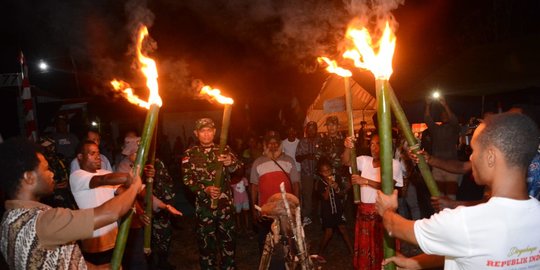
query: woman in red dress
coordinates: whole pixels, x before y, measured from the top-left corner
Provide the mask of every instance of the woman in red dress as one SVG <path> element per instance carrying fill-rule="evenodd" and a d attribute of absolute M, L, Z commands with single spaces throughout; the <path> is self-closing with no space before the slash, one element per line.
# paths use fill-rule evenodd
<path fill-rule="evenodd" d="M 352 175 L 351 179 L 352 183 L 360 185 L 361 193 L 361 202 L 358 206 L 357 211 L 355 230 L 355 239 L 353 264 L 355 269 L 369 270 L 370 269 L 381 269 L 381 264 L 383 257 L 383 231 L 384 229 L 381 218 L 377 213 L 375 207 L 375 202 L 377 190 L 381 189 L 380 172 L 380 158 L 379 137 L 376 133 L 372 137 L 370 143 L 370 148 L 371 156 L 360 156 L 356 159 L 359 175 Z M 393 160 L 393 178 L 397 187 L 401 187 L 403 184 L 402 172 L 400 164 L 397 160 Z M 344 164 L 350 164 L 350 148 L 354 147 L 350 137 L 345 140 L 345 145 L 346 149 L 343 155 L 344 160 Z"/>

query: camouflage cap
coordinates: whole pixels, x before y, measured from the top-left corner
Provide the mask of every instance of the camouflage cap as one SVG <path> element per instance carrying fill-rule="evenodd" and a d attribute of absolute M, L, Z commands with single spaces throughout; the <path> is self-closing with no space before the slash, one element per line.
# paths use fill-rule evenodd
<path fill-rule="evenodd" d="M 195 124 L 195 128 L 196 130 L 200 130 L 200 129 L 205 127 L 214 128 L 215 126 L 214 122 L 212 119 L 208 118 L 200 118 L 202 119 L 198 119 Z"/>
<path fill-rule="evenodd" d="M 329 124 L 338 125 L 339 123 L 339 121 L 337 116 L 330 116 L 326 118 L 326 119 L 325 125 L 331 125 Z"/>

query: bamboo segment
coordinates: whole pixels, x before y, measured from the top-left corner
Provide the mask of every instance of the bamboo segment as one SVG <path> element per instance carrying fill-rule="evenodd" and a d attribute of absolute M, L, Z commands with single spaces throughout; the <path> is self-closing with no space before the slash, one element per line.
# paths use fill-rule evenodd
<path fill-rule="evenodd" d="M 392 150 L 391 114 L 389 100 L 389 84 L 388 80 L 382 79 L 376 79 L 376 91 L 378 106 L 377 112 L 380 146 L 380 158 L 381 166 L 380 166 L 382 190 L 385 194 L 389 195 L 393 193 L 394 185 L 392 170 L 393 155 Z M 386 259 L 395 255 L 395 242 L 385 230 L 384 242 L 383 240 L 384 256 Z M 395 269 L 395 264 L 389 264 L 385 266 L 385 270 L 391 270 Z"/>
<path fill-rule="evenodd" d="M 348 130 L 350 138 L 354 138 L 354 124 L 352 104 L 352 96 L 349 77 L 343 77 L 344 81 L 345 90 L 346 106 L 348 122 Z M 356 159 L 356 150 L 353 143 L 353 148 L 350 149 L 350 156 L 351 170 L 352 174 L 358 174 L 358 171 Z M 353 187 L 354 203 L 359 205 L 360 201 L 360 186 L 354 183 Z"/>
<path fill-rule="evenodd" d="M 144 230 L 144 253 L 147 255 L 151 254 L 151 237 L 152 229 L 153 207 L 153 187 L 154 177 L 148 177 L 146 180 L 145 208 L 145 215 L 149 217 L 149 224 L 145 225 Z M 149 156 L 148 160 L 148 164 L 154 165 L 155 161 L 155 157 L 157 144 L 157 123 L 154 129 L 154 134 L 151 143 Z"/>
<path fill-rule="evenodd" d="M 160 107 L 155 104 L 151 104 L 147 113 L 145 123 L 141 140 L 134 165 L 134 175 L 140 175 L 141 170 L 139 169 L 143 167 L 148 156 L 148 151 L 150 146 L 150 142 L 154 134 Z M 111 262 L 112 269 L 116 270 L 120 269 L 123 255 L 125 248 L 128 236 L 133 213 L 131 210 L 124 218 L 120 226 L 116 241 L 116 243 Z"/>
<path fill-rule="evenodd" d="M 230 124 L 230 120 L 232 108 L 232 104 L 224 104 L 224 110 L 223 114 L 221 131 L 220 136 L 219 152 L 218 155 L 222 155 L 226 146 L 228 137 L 228 132 Z M 214 182 L 214 186 L 221 189 L 224 176 L 223 173 L 223 163 L 219 162 Z M 218 205 L 218 199 L 211 199 L 211 209 L 216 209 Z"/>
<path fill-rule="evenodd" d="M 432 196 L 441 196 L 428 165 L 425 160 L 423 155 L 418 155 L 419 147 L 418 141 L 414 136 L 410 127 L 410 125 L 400 104 L 390 84 L 388 84 L 390 102 L 392 111 L 403 133 L 412 152 L 417 155 L 419 160 L 418 167 L 421 173 L 431 195 Z"/>

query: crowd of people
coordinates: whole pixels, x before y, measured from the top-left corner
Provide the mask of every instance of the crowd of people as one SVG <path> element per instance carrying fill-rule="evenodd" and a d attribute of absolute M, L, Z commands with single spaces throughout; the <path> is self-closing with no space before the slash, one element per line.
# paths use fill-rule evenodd
<path fill-rule="evenodd" d="M 10 139 L 0 144 L 0 169 L 4 174 L 1 188 L 6 198 L 0 249 L 10 269 L 65 269 L 108 268 L 116 245 L 117 221 L 133 206 L 135 212 L 122 265 L 126 269 L 174 269 L 167 260 L 172 233 L 171 218 L 183 214 L 174 207 L 174 195 L 185 191 L 195 207 L 196 232 L 200 269 L 236 269 L 236 241 L 239 236 L 257 238 L 261 254 L 266 236 L 271 230 L 272 221 L 257 210 L 273 195 L 280 192 L 280 185 L 301 201 L 303 227 L 319 222 L 322 231 L 318 247 L 310 246 L 311 258 L 322 266 L 334 232 L 338 232 L 350 254 L 351 267 L 355 269 L 381 269 L 382 264 L 395 263 L 402 269 L 419 269 L 437 267 L 448 269 L 482 269 L 492 267 L 503 268 L 513 266 L 540 267 L 540 235 L 535 229 L 540 223 L 540 160 L 538 127 L 525 108 L 513 108 L 510 112 L 495 114 L 461 125 L 443 96 L 437 100 L 426 99 L 425 119 L 428 129 L 421 134 L 421 150 L 414 155 L 396 128 L 393 133 L 394 158 L 392 164 L 395 192 L 389 196 L 381 192 L 379 135 L 375 129 L 369 131 L 364 121 L 357 137 L 345 137 L 337 116 L 328 116 L 321 131 L 316 122 L 307 122 L 303 128 L 303 137 L 295 127 L 287 128 L 283 138 L 276 130 L 268 130 L 261 136 L 252 135 L 236 140 L 234 145 L 222 147 L 216 143 L 216 126 L 212 118 L 197 119 L 193 133 L 195 140 L 179 153 L 160 151 L 154 163 L 136 169 L 135 162 L 140 139 L 135 132 L 126 132 L 119 156 L 105 155 L 98 130 L 88 130 L 80 140 L 67 129 L 67 118 L 59 117 L 56 122 L 56 132 L 41 139 L 37 145 L 23 139 Z M 423 252 L 411 257 L 399 256 L 383 259 L 383 229 L 397 239 L 397 250 L 406 245 L 417 245 Z M 421 154 L 430 167 L 441 194 L 431 197 L 416 165 Z M 151 222 L 144 210 L 145 182 L 153 178 L 153 217 Z M 143 227 L 152 222 L 152 256 L 147 258 L 143 251 Z M 353 203 L 353 185 L 360 186 L 360 204 Z M 443 108 L 440 117 L 432 115 L 434 102 Z M 357 165 L 358 173 L 352 174 L 351 164 Z M 352 231 L 345 225 L 355 223 Z M 350 154 L 353 148 L 357 158 Z M 178 189 L 180 183 L 186 189 Z"/>

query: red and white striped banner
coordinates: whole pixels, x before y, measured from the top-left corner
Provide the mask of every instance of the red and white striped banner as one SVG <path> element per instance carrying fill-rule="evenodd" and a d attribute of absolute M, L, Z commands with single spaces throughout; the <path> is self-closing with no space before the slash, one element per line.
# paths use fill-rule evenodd
<path fill-rule="evenodd" d="M 37 143 L 37 134 L 36 121 L 33 106 L 33 102 L 31 90 L 31 87 L 28 76 L 28 70 L 22 50 L 20 54 L 21 74 L 22 79 L 21 88 L 21 98 L 23 105 L 23 113 L 25 124 L 24 123 L 25 131 L 25 136 L 30 140 Z"/>

